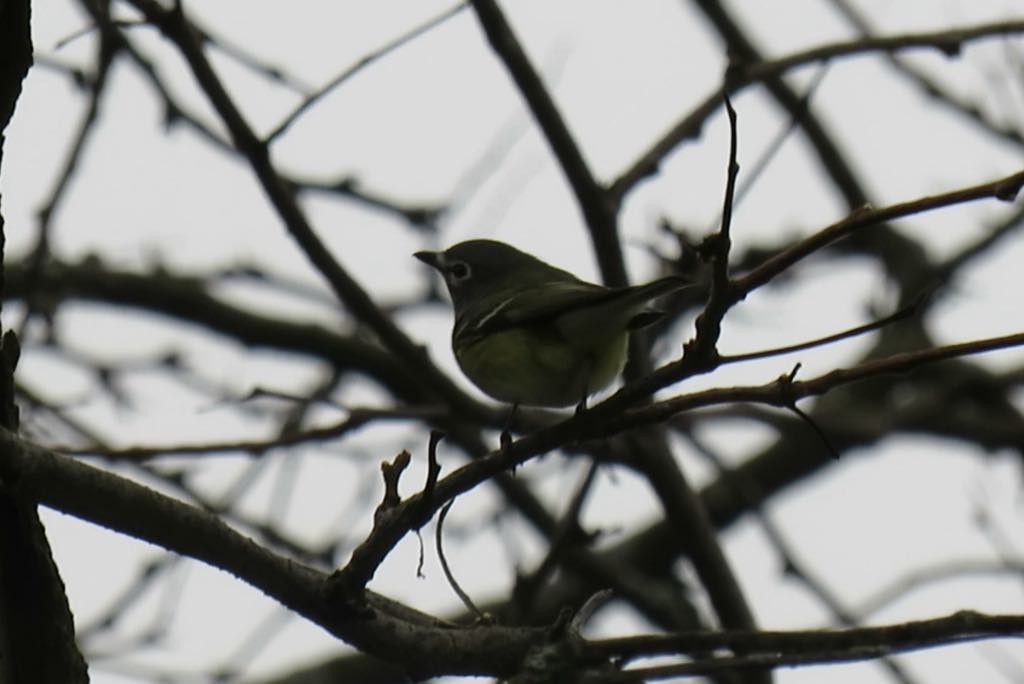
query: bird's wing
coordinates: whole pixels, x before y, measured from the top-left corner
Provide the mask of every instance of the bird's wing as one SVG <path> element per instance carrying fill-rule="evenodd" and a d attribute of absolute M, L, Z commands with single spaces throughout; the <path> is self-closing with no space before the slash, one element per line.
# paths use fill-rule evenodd
<path fill-rule="evenodd" d="M 581 332 L 578 328 L 594 328 L 597 333 L 613 334 L 628 328 L 642 327 L 644 321 L 637 321 L 637 325 L 630 324 L 631 320 L 643 311 L 651 300 L 691 284 L 686 278 L 672 276 L 642 286 L 622 288 L 609 288 L 578 280 L 554 282 L 524 290 L 496 303 L 489 312 L 477 321 L 472 332 L 482 334 L 511 327 L 553 322 L 561 332 Z"/>
<path fill-rule="evenodd" d="M 610 298 L 614 297 L 615 291 L 604 287 L 580 281 L 563 281 L 530 288 L 519 292 L 497 303 L 487 315 L 483 316 L 475 327 L 478 332 L 488 332 L 505 328 L 540 323 L 554 319 L 567 311 L 595 305 Z"/>
<path fill-rule="evenodd" d="M 605 290 L 608 296 L 560 312 L 555 323 L 565 338 L 584 343 L 588 340 L 598 341 L 647 326 L 662 317 L 663 313 L 650 307 L 650 303 L 657 298 L 683 288 L 691 284 L 688 279 L 678 276 L 669 276 L 643 285 Z"/>

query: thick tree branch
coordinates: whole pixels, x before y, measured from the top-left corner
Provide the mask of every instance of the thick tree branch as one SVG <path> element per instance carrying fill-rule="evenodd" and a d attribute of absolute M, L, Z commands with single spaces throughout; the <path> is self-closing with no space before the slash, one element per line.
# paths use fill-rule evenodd
<path fill-rule="evenodd" d="M 547 638 L 547 629 L 482 626 L 467 628 L 448 624 L 367 591 L 365 611 L 353 612 L 326 600 L 322 589 L 325 576 L 317 570 L 274 553 L 235 531 L 213 514 L 175 500 L 139 484 L 28 443 L 0 429 L 0 477 L 20 495 L 53 508 L 196 559 L 235 575 L 347 642 L 367 652 L 401 663 L 407 671 L 419 677 L 441 674 L 507 675 L 516 672 L 526 651 Z"/>
<path fill-rule="evenodd" d="M 589 684 L 617 684 L 636 683 L 673 677 L 709 674 L 739 667 L 796 666 L 877 659 L 892 654 L 969 641 L 1004 637 L 1019 638 L 1024 634 L 1024 615 L 988 615 L 970 611 L 961 611 L 942 618 L 897 624 L 836 630 L 815 630 L 784 632 L 730 633 L 726 632 L 689 635 L 642 636 L 590 642 L 584 650 L 593 650 L 595 659 L 610 652 L 620 657 L 667 655 L 692 652 L 697 649 L 727 647 L 745 654 L 736 656 L 720 656 L 684 664 L 642 668 L 613 674 L 598 674 L 582 679 Z"/>

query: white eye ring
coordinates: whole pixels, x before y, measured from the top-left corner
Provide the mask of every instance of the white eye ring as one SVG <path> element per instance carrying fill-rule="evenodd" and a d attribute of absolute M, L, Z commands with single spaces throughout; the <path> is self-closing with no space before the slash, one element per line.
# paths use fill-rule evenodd
<path fill-rule="evenodd" d="M 465 262 L 457 261 L 449 266 L 446 270 L 453 281 L 461 281 L 470 277 L 471 273 L 471 269 Z"/>

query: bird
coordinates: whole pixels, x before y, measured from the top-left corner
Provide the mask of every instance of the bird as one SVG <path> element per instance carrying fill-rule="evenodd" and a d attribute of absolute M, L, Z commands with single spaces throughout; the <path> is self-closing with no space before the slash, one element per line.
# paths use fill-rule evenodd
<path fill-rule="evenodd" d="M 629 334 L 658 320 L 664 314 L 650 307 L 653 300 L 693 284 L 686 276 L 670 275 L 642 285 L 612 288 L 590 283 L 501 241 L 473 238 L 440 251 L 419 251 L 413 256 L 438 271 L 444 279 L 455 313 L 450 345 L 461 371 L 475 386 L 493 399 L 513 405 L 513 413 L 520 405 L 553 408 L 576 406 L 578 411 L 584 409 L 589 396 L 609 386 L 623 370 L 627 355 Z"/>

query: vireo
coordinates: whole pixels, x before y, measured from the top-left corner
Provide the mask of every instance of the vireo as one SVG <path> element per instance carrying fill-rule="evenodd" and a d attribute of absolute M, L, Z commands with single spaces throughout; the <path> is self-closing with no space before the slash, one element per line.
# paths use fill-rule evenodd
<path fill-rule="evenodd" d="M 493 398 L 507 403 L 549 407 L 582 406 L 589 395 L 606 387 L 615 379 L 625 365 L 629 332 L 654 322 L 663 315 L 647 306 L 655 298 L 683 288 L 690 282 L 681 276 L 669 276 L 644 285 L 614 289 L 582 281 L 570 273 L 550 265 L 505 243 L 491 240 L 469 240 L 441 252 L 421 251 L 413 255 L 442 273 L 454 306 L 453 351 L 461 370 L 480 389 Z"/>

